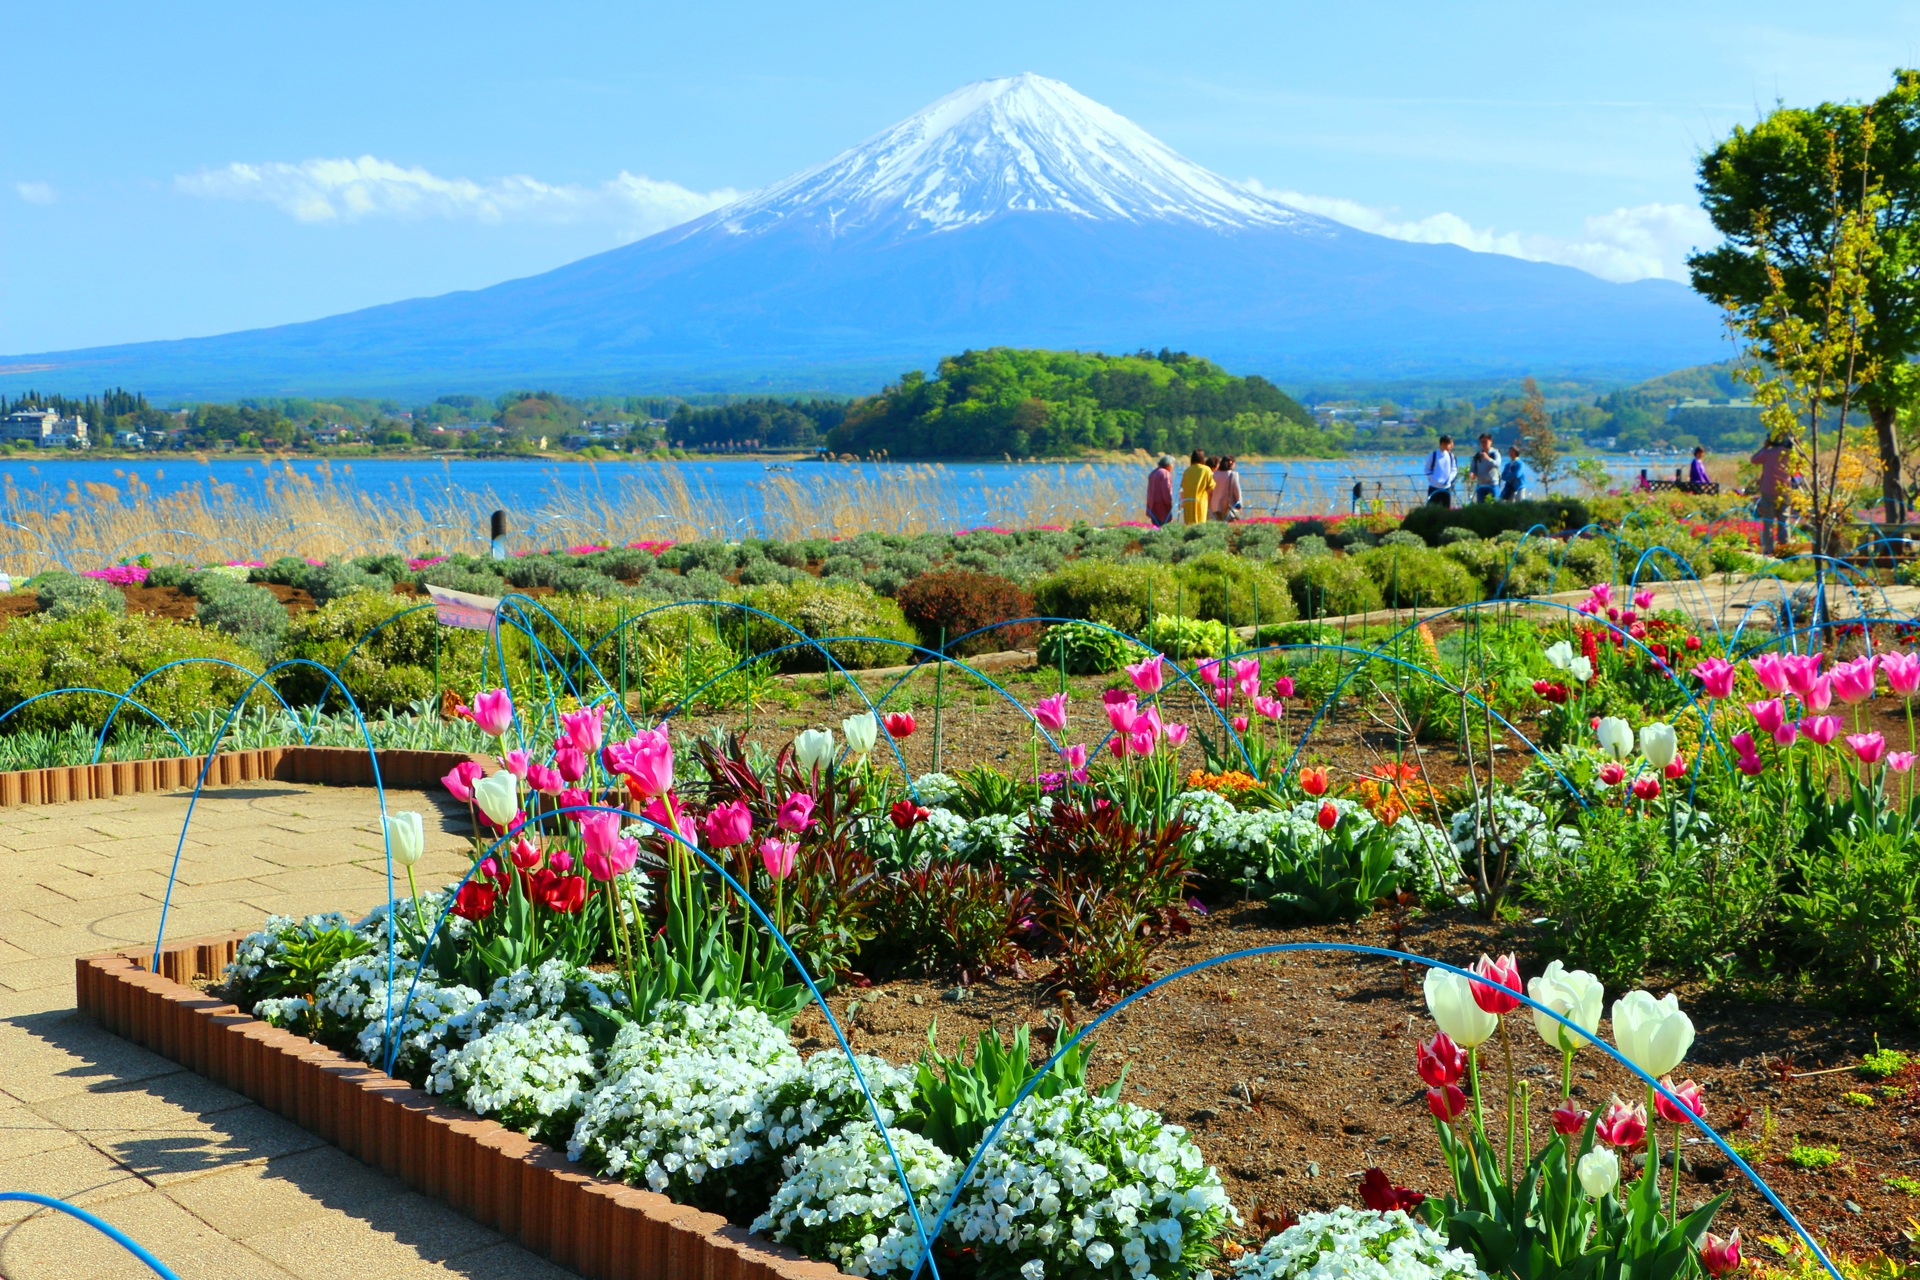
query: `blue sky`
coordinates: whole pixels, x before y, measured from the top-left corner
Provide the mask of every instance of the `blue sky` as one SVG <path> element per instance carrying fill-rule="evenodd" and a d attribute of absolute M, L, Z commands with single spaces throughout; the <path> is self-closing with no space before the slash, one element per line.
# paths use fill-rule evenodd
<path fill-rule="evenodd" d="M 1053 4 L 1038 0 L 918 4 L 358 4 L 321 5 L 22 5 L 9 10 L 10 81 L 0 125 L 0 353 L 205 334 L 291 321 L 533 273 L 638 237 L 828 157 L 970 80 L 1031 70 L 1064 80 L 1208 167 L 1372 230 L 1572 263 L 1614 278 L 1680 274 L 1680 257 L 1703 234 L 1691 187 L 1697 150 L 1773 103 L 1875 96 L 1895 66 L 1920 62 L 1920 5 L 1905 3 L 1356 3 Z"/>

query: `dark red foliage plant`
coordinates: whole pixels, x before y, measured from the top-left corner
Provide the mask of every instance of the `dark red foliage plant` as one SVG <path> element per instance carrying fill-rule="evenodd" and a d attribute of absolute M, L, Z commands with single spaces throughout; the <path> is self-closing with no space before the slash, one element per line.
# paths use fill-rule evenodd
<path fill-rule="evenodd" d="M 937 645 L 943 629 L 949 641 L 990 624 L 1034 616 L 1035 606 L 1032 597 L 1017 584 L 1001 576 L 951 568 L 925 574 L 900 588 L 896 601 L 929 647 Z M 949 648 L 950 657 L 1020 648 L 1032 639 L 1039 624 L 1022 623 L 986 632 Z"/>

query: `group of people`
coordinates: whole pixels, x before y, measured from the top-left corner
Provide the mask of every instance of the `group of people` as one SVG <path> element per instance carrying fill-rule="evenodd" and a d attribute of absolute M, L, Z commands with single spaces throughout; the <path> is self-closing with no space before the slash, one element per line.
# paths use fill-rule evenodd
<path fill-rule="evenodd" d="M 1503 458 L 1490 433 L 1482 433 L 1478 438 L 1478 448 L 1468 463 L 1474 502 L 1517 501 L 1523 496 L 1524 471 L 1516 452 Z M 1449 508 L 1453 501 L 1453 492 L 1458 476 L 1458 465 L 1453 453 L 1453 437 L 1442 435 L 1428 458 L 1424 472 L 1428 503 Z"/>
<path fill-rule="evenodd" d="M 1236 470 L 1234 456 L 1211 457 L 1196 448 L 1190 455 L 1190 462 L 1178 480 L 1179 510 L 1183 524 L 1204 524 L 1209 520 L 1237 520 L 1244 502 L 1240 473 Z M 1155 527 L 1167 525 L 1175 513 L 1174 459 L 1169 455 L 1162 455 L 1147 481 L 1146 514 Z"/>

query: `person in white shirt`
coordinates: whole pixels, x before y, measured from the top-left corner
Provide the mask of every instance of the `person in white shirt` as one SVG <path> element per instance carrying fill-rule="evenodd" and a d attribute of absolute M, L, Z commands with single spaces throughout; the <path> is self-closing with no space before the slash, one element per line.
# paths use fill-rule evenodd
<path fill-rule="evenodd" d="M 1430 455 L 1425 468 L 1425 479 L 1428 491 L 1427 503 L 1450 508 L 1452 501 L 1452 490 L 1457 474 L 1457 465 L 1452 452 L 1452 440 L 1451 436 L 1444 435 L 1438 438 L 1437 446 Z"/>
<path fill-rule="evenodd" d="M 1496 494 L 1496 486 L 1501 466 L 1501 456 L 1494 444 L 1491 434 L 1482 433 L 1479 438 L 1479 447 L 1470 462 L 1470 469 L 1473 481 L 1473 501 L 1477 503 L 1494 501 Z"/>

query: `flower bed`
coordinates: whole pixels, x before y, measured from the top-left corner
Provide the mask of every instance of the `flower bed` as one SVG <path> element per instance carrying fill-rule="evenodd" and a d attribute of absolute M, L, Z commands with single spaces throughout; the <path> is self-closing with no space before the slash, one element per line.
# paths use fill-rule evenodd
<path fill-rule="evenodd" d="M 204 769 L 208 786 L 229 786 L 245 782 L 276 781 L 357 786 L 374 785 L 373 755 L 351 748 L 292 746 L 215 753 L 210 769 L 202 755 L 0 772 L 0 808 L 112 798 L 116 796 L 190 789 L 199 783 Z M 474 758 L 462 753 L 422 751 L 382 750 L 377 752 L 380 779 L 389 786 L 418 787 L 437 782 L 451 767 Z"/>

